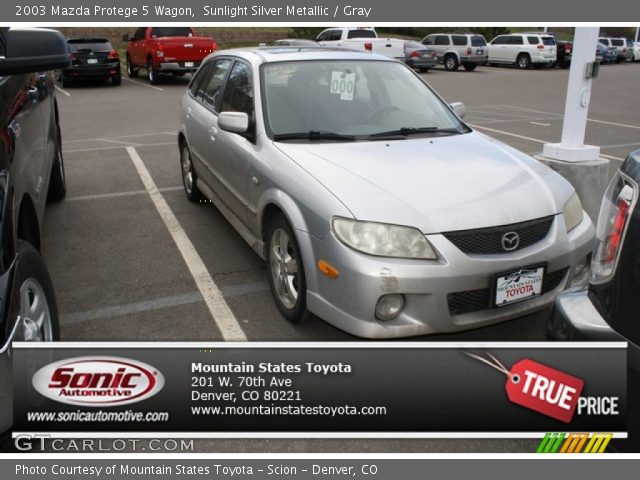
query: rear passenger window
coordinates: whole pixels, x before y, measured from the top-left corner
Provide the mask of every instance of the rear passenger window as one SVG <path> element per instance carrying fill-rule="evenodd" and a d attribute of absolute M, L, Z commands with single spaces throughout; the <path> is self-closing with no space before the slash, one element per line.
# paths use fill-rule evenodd
<path fill-rule="evenodd" d="M 435 37 L 435 45 L 440 46 L 448 46 L 449 44 L 449 40 L 448 36 L 444 35 L 439 35 Z"/>
<path fill-rule="evenodd" d="M 220 111 L 225 112 L 225 111 L 244 112 L 249 116 L 251 122 L 254 118 L 254 112 L 253 91 L 251 71 L 249 66 L 241 62 L 236 62 L 231 71 L 224 90 L 224 94 Z"/>
<path fill-rule="evenodd" d="M 536 45 L 540 42 L 538 42 L 538 37 L 534 36 L 528 36 L 527 39 L 528 39 L 528 43 L 532 45 Z"/>
<path fill-rule="evenodd" d="M 463 35 L 452 35 L 452 37 L 453 45 L 458 46 L 466 46 L 467 44 L 467 37 Z"/>
<path fill-rule="evenodd" d="M 204 82 L 203 97 L 204 102 L 212 106 L 217 111 L 216 107 L 219 105 L 218 97 L 227 73 L 231 65 L 231 59 L 221 59 L 216 62 L 213 68 L 207 76 L 207 80 Z"/>

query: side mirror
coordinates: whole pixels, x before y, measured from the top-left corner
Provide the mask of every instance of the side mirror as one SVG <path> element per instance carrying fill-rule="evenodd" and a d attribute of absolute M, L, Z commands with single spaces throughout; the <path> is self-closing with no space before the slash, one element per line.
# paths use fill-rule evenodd
<path fill-rule="evenodd" d="M 131 39 L 128 33 L 122 36 L 122 40 L 123 42 L 127 42 L 131 41 Z"/>
<path fill-rule="evenodd" d="M 464 118 L 464 117 L 466 113 L 466 108 L 463 102 L 454 102 L 449 105 L 460 119 Z"/>
<path fill-rule="evenodd" d="M 0 57 L 0 75 L 10 75 L 66 68 L 71 64 L 69 49 L 65 37 L 58 31 L 49 29 L 33 28 L 22 28 L 16 29 L 12 28 L 5 32 L 5 48 L 4 57 Z"/>
<path fill-rule="evenodd" d="M 220 129 L 230 132 L 242 134 L 247 132 L 249 128 L 249 118 L 247 114 L 243 112 L 229 112 L 221 112 L 218 117 L 218 125 Z"/>

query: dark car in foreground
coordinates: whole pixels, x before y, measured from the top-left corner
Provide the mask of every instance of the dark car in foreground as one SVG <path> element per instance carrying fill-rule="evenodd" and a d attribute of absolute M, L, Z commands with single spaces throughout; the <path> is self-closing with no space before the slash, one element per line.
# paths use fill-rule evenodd
<path fill-rule="evenodd" d="M 121 85 L 121 74 L 119 54 L 112 46 L 108 40 L 104 38 L 74 38 L 67 41 L 71 57 L 71 65 L 61 71 L 59 77 L 64 87 L 68 87 L 74 82 L 84 80 L 111 80 L 114 85 Z"/>
<path fill-rule="evenodd" d="M 0 432 L 7 430 L 12 421 L 11 344 L 13 340 L 32 341 L 52 341 L 58 337 L 58 319 L 53 287 L 45 264 L 40 254 L 42 221 L 47 201 L 59 201 L 66 195 L 66 188 L 57 103 L 55 97 L 53 70 L 68 67 L 69 53 L 64 37 L 58 31 L 41 29 L 13 29 L 1 28 L 0 33 L 0 405 Z"/>
<path fill-rule="evenodd" d="M 638 201 L 640 177 L 640 149 L 628 156 L 608 187 L 601 207 L 596 234 L 596 241 L 591 264 L 591 279 L 588 289 L 569 290 L 556 298 L 555 313 L 551 318 L 548 329 L 551 337 L 560 340 L 615 340 L 628 342 L 628 357 L 630 366 L 640 372 L 640 322 L 638 317 L 640 310 L 640 216 Z"/>
<path fill-rule="evenodd" d="M 562 41 L 557 41 L 557 59 L 555 65 L 564 68 L 569 68 L 571 64 L 572 53 L 573 49 L 573 43 L 569 41 Z"/>
<path fill-rule="evenodd" d="M 421 72 L 425 72 L 434 67 L 435 67 L 438 61 L 437 52 L 433 49 L 427 47 L 421 43 L 416 41 L 405 41 L 404 43 L 405 63 L 410 67 L 418 70 Z"/>

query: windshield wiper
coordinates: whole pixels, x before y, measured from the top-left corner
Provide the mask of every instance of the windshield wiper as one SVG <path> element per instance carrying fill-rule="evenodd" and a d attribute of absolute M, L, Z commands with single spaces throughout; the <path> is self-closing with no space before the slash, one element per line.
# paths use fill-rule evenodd
<path fill-rule="evenodd" d="M 424 127 L 403 127 L 399 129 L 381 132 L 369 135 L 368 137 L 371 138 L 386 137 L 399 136 L 406 137 L 412 135 L 416 135 L 428 133 L 432 133 L 436 134 L 443 133 L 450 133 L 459 134 L 461 133 L 458 129 L 452 128 Z"/>
<path fill-rule="evenodd" d="M 326 131 L 309 131 L 307 132 L 299 132 L 279 134 L 274 134 L 273 139 L 277 141 L 282 140 L 294 140 L 298 139 L 309 140 L 327 140 L 350 141 L 355 141 L 356 137 L 353 135 L 347 135 Z"/>

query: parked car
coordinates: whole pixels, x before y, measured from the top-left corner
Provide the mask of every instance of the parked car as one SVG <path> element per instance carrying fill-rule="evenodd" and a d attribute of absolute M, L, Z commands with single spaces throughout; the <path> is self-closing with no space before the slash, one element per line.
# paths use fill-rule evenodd
<path fill-rule="evenodd" d="M 502 35 L 498 36 L 492 40 L 488 47 L 489 53 L 488 62 L 491 64 L 504 64 L 515 65 L 521 69 L 527 69 L 533 66 L 539 68 L 546 66 L 550 66 L 557 60 L 557 54 L 556 41 L 554 35 L 532 32 L 534 33 L 523 33 Z"/>
<path fill-rule="evenodd" d="M 573 43 L 569 41 L 556 41 L 557 52 L 556 61 L 555 65 L 556 65 L 562 68 L 569 68 L 571 64 L 572 53 L 573 49 Z"/>
<path fill-rule="evenodd" d="M 634 41 L 626 37 L 625 42 L 627 52 L 627 56 L 626 61 L 629 62 L 634 62 L 638 60 L 640 60 L 640 58 L 637 58 L 635 52 L 636 48 L 635 43 Z"/>
<path fill-rule="evenodd" d="M 599 37 L 599 42 L 603 43 L 608 46 L 615 48 L 617 55 L 616 63 L 629 62 L 632 54 L 629 53 L 626 45 L 626 41 L 624 38 L 612 37 Z"/>
<path fill-rule="evenodd" d="M 270 46 L 283 46 L 287 47 L 292 46 L 317 46 L 317 42 L 312 40 L 304 39 L 280 39 L 272 42 Z"/>
<path fill-rule="evenodd" d="M 432 34 L 422 39 L 422 43 L 428 47 L 434 49 L 437 53 L 438 62 L 443 64 L 446 70 L 456 70 L 462 65 L 466 71 L 473 71 L 480 65 L 487 63 L 488 57 L 487 43 L 485 39 L 482 35 L 470 34 Z"/>
<path fill-rule="evenodd" d="M 530 157 L 463 124 L 463 104 L 447 105 L 418 75 L 405 65 L 380 55 L 345 50 L 258 48 L 216 52 L 205 60 L 182 98 L 178 142 L 183 183 L 187 198 L 195 202 L 209 198 L 266 263 L 272 294 L 281 314 L 292 323 L 302 321 L 312 313 L 356 336 L 386 338 L 465 330 L 496 323 L 550 307 L 557 292 L 585 280 L 594 229 L 573 188 L 561 176 Z"/>
<path fill-rule="evenodd" d="M 315 38 L 316 42 L 323 46 L 346 48 L 354 50 L 359 50 L 382 54 L 388 57 L 402 60 L 404 57 L 404 41 L 399 39 L 383 38 L 379 38 L 374 28 L 369 28 L 333 27 L 323 31 Z"/>
<path fill-rule="evenodd" d="M 55 96 L 53 70 L 67 67 L 70 61 L 66 40 L 62 34 L 54 30 L 38 29 L 25 30 L 2 28 L 0 32 L 0 326 L 0 399 L 2 406 L 0 417 L 0 432 L 6 431 L 12 422 L 11 341 L 15 340 L 30 341 L 50 341 L 58 338 L 58 315 L 53 287 L 47 268 L 40 254 L 42 221 L 46 202 L 62 200 L 66 193 L 66 187 L 57 102 Z"/>
<path fill-rule="evenodd" d="M 435 50 L 426 47 L 418 41 L 405 41 L 404 47 L 405 55 L 405 63 L 412 68 L 419 70 L 421 72 L 426 72 L 437 64 L 437 54 Z"/>
<path fill-rule="evenodd" d="M 195 30 L 190 27 L 185 27 L 164 26 L 164 27 L 139 27 L 131 39 L 126 35 L 122 38 L 128 42 L 126 53 L 126 65 L 128 77 L 136 78 L 140 69 L 146 70 L 150 84 L 157 84 L 161 79 L 161 75 L 183 76 L 187 73 L 195 72 L 204 58 L 209 54 L 217 49 L 216 41 L 208 37 L 197 36 Z"/>
<path fill-rule="evenodd" d="M 114 85 L 121 85 L 121 74 L 119 54 L 112 46 L 108 40 L 104 38 L 75 38 L 67 40 L 71 56 L 71 66 L 60 71 L 59 78 L 64 87 L 69 87 L 74 81 L 83 80 L 97 80 L 101 79 L 105 80 L 110 79 Z"/>
<path fill-rule="evenodd" d="M 617 61 L 617 52 L 615 48 L 616 47 L 608 46 L 602 42 L 598 42 L 596 50 L 596 60 L 603 64 L 608 64 L 613 63 Z"/>
<path fill-rule="evenodd" d="M 612 180 L 605 194 L 598 219 L 596 242 L 591 262 L 591 276 L 588 288 L 572 289 L 558 296 L 555 303 L 555 314 L 551 317 L 548 330 L 551 337 L 560 340 L 614 340 L 628 342 L 628 358 L 630 366 L 640 372 L 640 325 L 638 321 L 640 281 L 640 207 L 638 203 L 640 176 L 640 149 L 628 156 Z"/>

